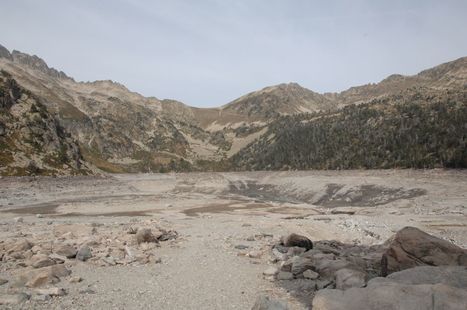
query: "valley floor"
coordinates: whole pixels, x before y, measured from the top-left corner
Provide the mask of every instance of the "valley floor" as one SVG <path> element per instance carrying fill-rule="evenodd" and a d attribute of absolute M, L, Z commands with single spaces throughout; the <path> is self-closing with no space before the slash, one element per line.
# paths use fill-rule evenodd
<path fill-rule="evenodd" d="M 287 288 L 264 278 L 263 271 L 270 266 L 268 250 L 283 235 L 294 232 L 307 236 L 312 240 L 337 240 L 342 242 L 369 245 L 382 243 L 397 231 L 406 226 L 413 226 L 467 248 L 467 170 L 371 170 L 367 171 L 320 171 L 112 175 L 100 177 L 69 177 L 63 178 L 41 177 L 4 177 L 0 179 L 0 243 L 24 237 L 36 244 L 52 235 L 59 240 L 67 237 L 56 235 L 66 224 L 73 224 L 77 235 L 82 227 L 94 227 L 90 237 L 98 243 L 118 241 L 118 233 L 125 237 L 127 229 L 151 225 L 178 232 L 179 238 L 162 243 L 151 251 L 157 262 L 142 263 L 106 264 L 97 259 L 86 262 L 74 261 L 64 262 L 74 275 L 83 278 L 80 283 L 72 283 L 64 278 L 53 286 L 66 288 L 68 295 L 44 301 L 32 299 L 20 306 L 24 308 L 47 309 L 74 309 L 82 307 L 100 309 L 250 309 L 261 292 L 288 301 L 291 310 L 307 308 L 306 301 L 297 299 Z M 0 262 L 1 277 L 10 282 L 0 286 L 0 294 L 6 294 L 11 288 L 12 279 L 21 272 L 21 267 L 10 262 Z"/>

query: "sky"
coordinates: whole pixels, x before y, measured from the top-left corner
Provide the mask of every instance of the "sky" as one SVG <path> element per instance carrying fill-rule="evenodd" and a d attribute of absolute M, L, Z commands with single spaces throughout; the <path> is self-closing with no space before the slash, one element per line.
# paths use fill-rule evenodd
<path fill-rule="evenodd" d="M 423 0 L 401 1 L 355 0 L 327 1 L 297 0 L 104 0 L 97 1 L 91 0 L 0 0 L 0 43 L 10 50 L 14 49 L 41 57 L 51 66 L 63 71 L 80 81 L 112 80 L 146 96 L 175 99 L 192 106 L 210 107 L 223 105 L 246 93 L 280 83 L 296 82 L 305 87 L 320 93 L 341 91 L 353 86 L 378 82 L 393 73 L 411 74 L 467 55 L 467 0 L 447 0 L 441 1 Z"/>

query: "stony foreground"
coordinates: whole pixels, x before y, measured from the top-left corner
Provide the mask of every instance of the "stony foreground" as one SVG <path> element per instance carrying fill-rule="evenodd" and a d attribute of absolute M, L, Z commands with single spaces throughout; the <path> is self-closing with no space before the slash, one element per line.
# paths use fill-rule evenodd
<path fill-rule="evenodd" d="M 114 309 L 144 309 L 149 306 L 161 309 L 251 309 L 307 309 L 359 309 L 384 306 L 388 309 L 461 309 L 466 300 L 467 275 L 466 197 L 467 180 L 465 171 L 380 171 L 180 174 L 170 175 L 120 175 L 101 177 L 50 178 L 0 178 L 0 256 L 0 308 L 66 309 L 87 308 Z M 298 234 L 292 238 L 280 239 L 292 233 Z"/>

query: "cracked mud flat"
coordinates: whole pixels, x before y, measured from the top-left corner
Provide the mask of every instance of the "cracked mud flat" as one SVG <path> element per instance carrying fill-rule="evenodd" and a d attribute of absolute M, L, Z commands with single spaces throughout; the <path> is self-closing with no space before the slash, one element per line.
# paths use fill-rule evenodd
<path fill-rule="evenodd" d="M 78 283 L 70 283 L 66 278 L 53 285 L 67 290 L 68 294 L 45 301 L 31 300 L 11 308 L 58 309 L 92 308 L 107 309 L 144 309 L 150 307 L 160 309 L 250 309 L 258 295 L 263 292 L 288 302 L 291 309 L 306 309 L 307 305 L 284 285 L 269 281 L 261 273 L 270 266 L 268 248 L 283 235 L 294 232 L 308 236 L 312 240 L 334 240 L 365 245 L 379 244 L 404 226 L 413 226 L 467 248 L 467 172 L 438 170 L 424 171 L 402 170 L 356 171 L 216 173 L 116 175 L 101 177 L 46 178 L 0 178 L 0 242 L 24 238 L 33 241 L 39 239 L 66 224 L 81 224 L 96 228 L 95 235 L 108 234 L 110 240 L 130 226 L 156 225 L 178 231 L 179 238 L 163 243 L 152 251 L 157 263 L 106 266 L 76 261 L 65 263 L 74 275 L 84 279 Z M 1 277 L 10 281 L 0 286 L 0 294 L 8 293 L 13 276 L 23 267 L 0 262 Z M 23 217 L 23 223 L 14 222 L 17 217 Z"/>

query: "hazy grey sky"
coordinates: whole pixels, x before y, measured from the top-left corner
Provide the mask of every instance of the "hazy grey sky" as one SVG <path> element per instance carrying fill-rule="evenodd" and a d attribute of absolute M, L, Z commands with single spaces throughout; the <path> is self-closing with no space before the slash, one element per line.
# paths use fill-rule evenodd
<path fill-rule="evenodd" d="M 340 91 L 352 86 L 378 81 L 393 73 L 414 74 L 423 69 L 467 55 L 467 0 L 428 1 L 403 1 L 351 0 L 347 1 L 265 0 L 174 0 L 160 1 L 114 0 L 110 1 L 22 0 L 0 0 L 0 43 L 11 50 L 15 49 L 40 56 L 51 66 L 64 71 L 78 80 L 113 79 L 146 96 L 176 99 L 193 106 L 220 106 L 246 93 L 270 85 L 293 81 L 317 92 Z"/>

